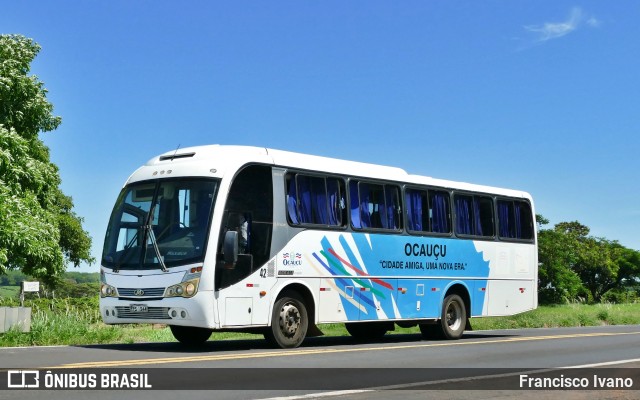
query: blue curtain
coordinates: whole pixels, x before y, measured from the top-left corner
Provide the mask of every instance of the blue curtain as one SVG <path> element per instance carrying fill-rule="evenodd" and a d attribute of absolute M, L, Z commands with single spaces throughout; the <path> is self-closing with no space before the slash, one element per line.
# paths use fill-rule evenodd
<path fill-rule="evenodd" d="M 480 204 L 478 199 L 474 197 L 473 200 L 474 220 L 474 224 L 475 230 L 474 234 L 479 236 L 483 236 L 483 230 L 481 221 Z"/>
<path fill-rule="evenodd" d="M 290 220 L 295 224 L 301 223 L 331 225 L 339 225 L 340 207 L 340 187 L 339 182 L 335 179 L 298 175 L 289 182 L 289 188 L 287 194 L 287 207 Z"/>
<path fill-rule="evenodd" d="M 313 211 L 313 223 L 320 224 L 329 224 L 329 219 L 327 203 L 327 196 L 325 182 L 325 178 L 310 178 L 311 186 L 312 209 Z"/>
<path fill-rule="evenodd" d="M 312 197 L 311 195 L 309 177 L 297 176 L 299 195 L 300 205 L 299 203 L 300 217 L 300 223 L 312 223 Z"/>
<path fill-rule="evenodd" d="M 329 209 L 328 222 L 331 225 L 339 225 L 340 205 L 339 203 L 340 193 L 338 181 L 333 179 L 327 179 L 327 188 L 329 201 L 328 208 Z"/>
<path fill-rule="evenodd" d="M 498 203 L 499 231 L 499 235 L 502 237 L 512 237 L 510 226 L 510 202 L 500 201 Z"/>
<path fill-rule="evenodd" d="M 448 211 L 448 194 L 440 192 L 435 192 L 431 200 L 432 214 L 432 231 L 438 233 L 450 233 Z"/>
<path fill-rule="evenodd" d="M 470 198 L 462 197 L 455 197 L 456 217 L 456 233 L 460 234 L 464 234 L 468 235 L 472 233 L 471 228 L 471 219 L 469 203 Z"/>
<path fill-rule="evenodd" d="M 524 205 L 520 203 L 514 203 L 515 226 L 515 238 L 520 239 L 524 238 L 522 234 L 521 207 Z"/>
<path fill-rule="evenodd" d="M 532 233 L 529 227 L 531 225 L 525 225 L 525 221 L 531 216 L 527 203 L 516 201 L 498 201 L 499 231 L 500 236 L 505 238 L 524 239 L 532 239 Z"/>
<path fill-rule="evenodd" d="M 407 214 L 408 224 L 407 229 L 415 231 L 422 231 L 422 196 L 421 192 L 416 191 L 412 190 L 407 190 L 405 193 L 405 201 L 407 209 Z"/>
<path fill-rule="evenodd" d="M 386 203 L 387 207 L 387 212 L 388 228 L 397 230 L 400 226 L 399 219 L 399 213 L 397 212 L 400 208 L 399 201 L 399 193 L 396 187 L 385 187 L 385 194 L 387 199 Z"/>

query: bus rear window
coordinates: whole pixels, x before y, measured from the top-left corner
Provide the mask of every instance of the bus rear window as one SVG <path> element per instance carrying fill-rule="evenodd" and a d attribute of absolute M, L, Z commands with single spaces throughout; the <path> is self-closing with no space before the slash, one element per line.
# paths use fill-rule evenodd
<path fill-rule="evenodd" d="M 533 219 L 530 204 L 524 201 L 498 200 L 497 204 L 498 208 L 498 223 L 499 235 L 501 239 L 510 239 L 533 240 Z"/>

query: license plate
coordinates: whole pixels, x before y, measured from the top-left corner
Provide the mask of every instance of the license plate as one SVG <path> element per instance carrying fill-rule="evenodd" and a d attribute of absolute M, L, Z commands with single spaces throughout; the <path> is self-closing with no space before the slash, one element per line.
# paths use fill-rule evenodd
<path fill-rule="evenodd" d="M 139 312 L 137 313 L 143 312 L 147 312 L 148 310 L 148 309 L 147 305 L 141 304 L 133 304 L 129 306 L 130 313 L 131 312 Z"/>

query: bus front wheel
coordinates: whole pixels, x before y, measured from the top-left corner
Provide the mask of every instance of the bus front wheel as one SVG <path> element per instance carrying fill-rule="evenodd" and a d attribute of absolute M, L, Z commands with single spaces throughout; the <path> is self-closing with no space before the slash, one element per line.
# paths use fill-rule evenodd
<path fill-rule="evenodd" d="M 267 330 L 264 335 L 267 340 L 273 344 L 281 348 L 296 348 L 302 343 L 306 336 L 309 321 L 307 311 L 303 302 L 296 293 L 285 293 L 281 298 L 277 300 L 274 306 L 271 325 Z"/>
<path fill-rule="evenodd" d="M 199 346 L 206 342 L 210 337 L 212 333 L 212 330 L 204 328 L 190 327 L 171 325 L 170 328 L 173 335 L 181 344 L 192 347 Z"/>

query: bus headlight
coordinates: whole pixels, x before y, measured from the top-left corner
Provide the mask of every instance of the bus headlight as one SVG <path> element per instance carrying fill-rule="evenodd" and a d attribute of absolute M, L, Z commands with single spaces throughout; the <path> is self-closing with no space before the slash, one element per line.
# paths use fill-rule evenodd
<path fill-rule="evenodd" d="M 101 285 L 100 294 L 102 298 L 111 297 L 118 297 L 118 293 L 116 288 L 110 285 L 104 283 L 102 284 Z"/>
<path fill-rule="evenodd" d="M 183 282 L 179 284 L 168 287 L 165 292 L 165 297 L 187 297 L 185 298 L 193 297 L 197 292 L 199 282 L 199 278 L 198 278 Z"/>
<path fill-rule="evenodd" d="M 185 291 L 184 294 L 189 297 L 193 296 L 196 292 L 196 285 L 192 282 L 187 282 L 187 283 L 184 287 Z"/>

